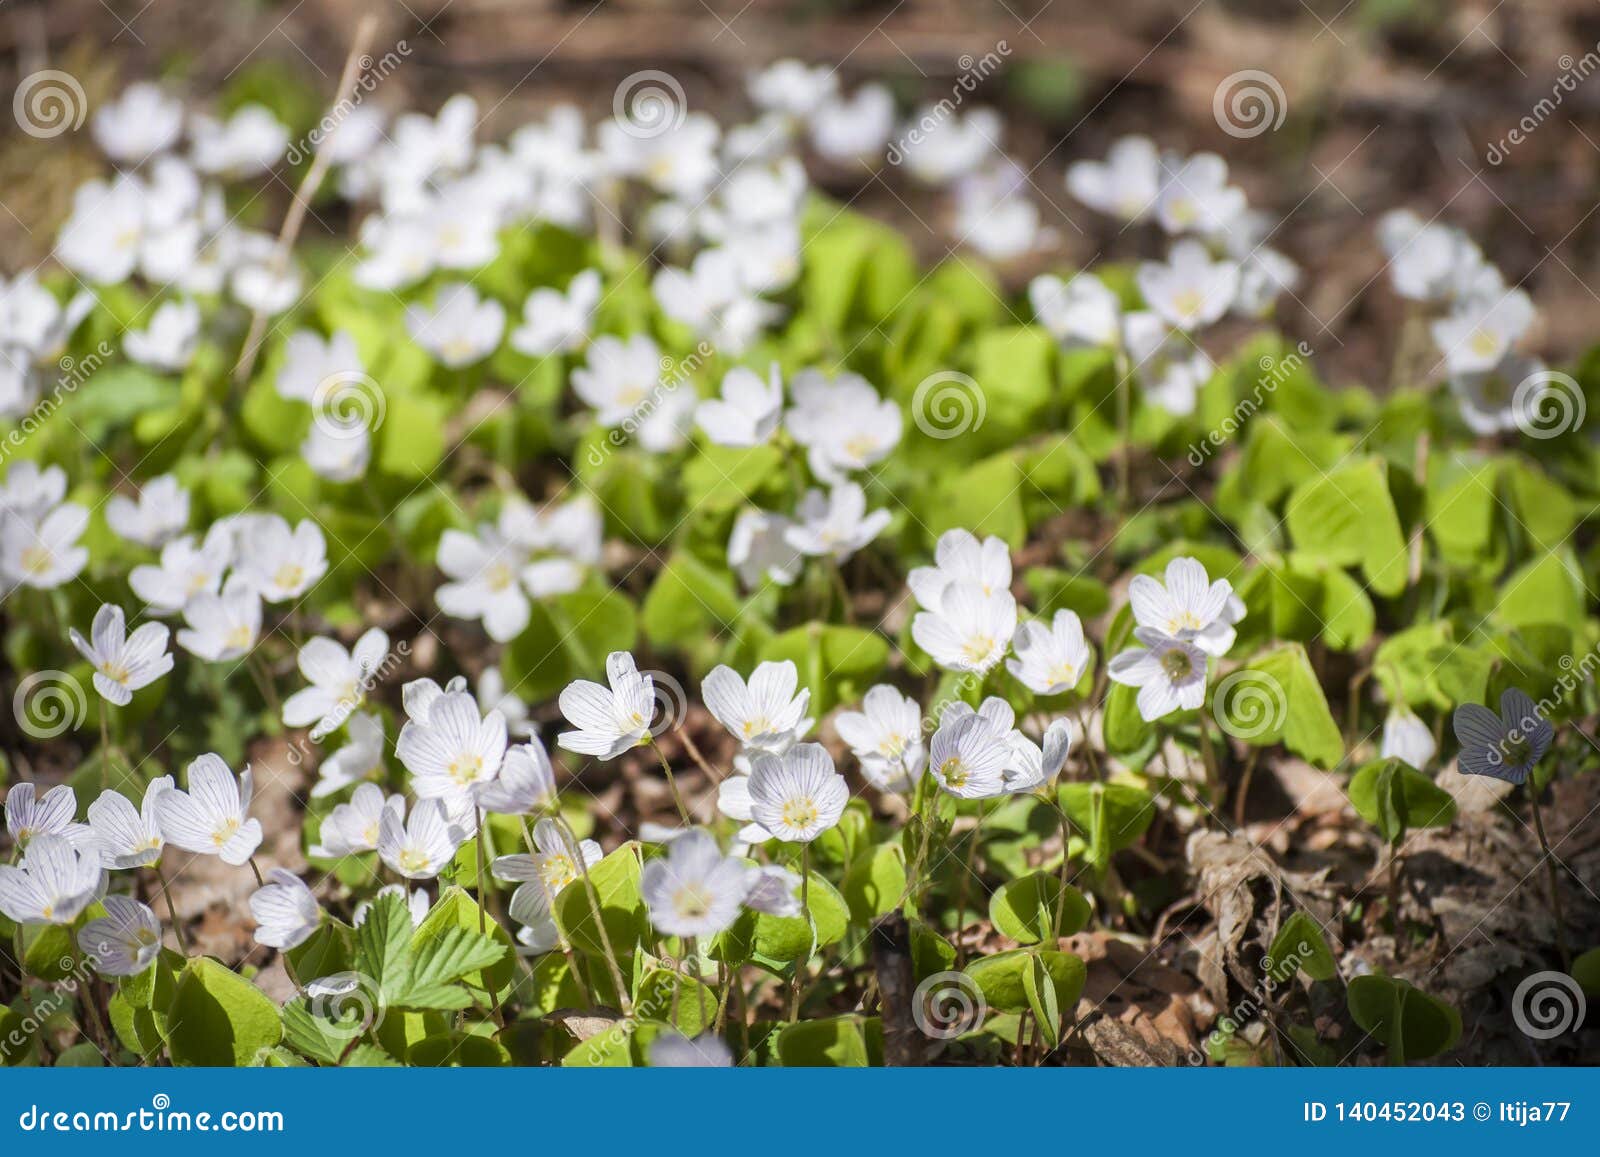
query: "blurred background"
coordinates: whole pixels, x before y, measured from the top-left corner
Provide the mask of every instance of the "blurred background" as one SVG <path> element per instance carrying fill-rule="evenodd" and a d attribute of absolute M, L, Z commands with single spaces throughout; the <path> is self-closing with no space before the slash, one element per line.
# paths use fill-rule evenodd
<path fill-rule="evenodd" d="M 1285 329 L 1311 343 L 1330 379 L 1382 379 L 1401 315 L 1383 280 L 1373 228 L 1382 211 L 1402 206 L 1467 230 L 1513 282 L 1525 285 L 1542 310 L 1535 351 L 1560 364 L 1591 344 L 1600 310 L 1596 207 L 1600 149 L 1600 1 L 1587 0 L 601 0 L 11 0 L 0 9 L 8 88 L 39 68 L 61 68 L 81 80 L 91 108 L 133 79 L 153 77 L 221 109 L 263 99 L 293 123 L 311 125 L 331 98 L 355 27 L 365 13 L 378 16 L 377 56 L 404 44 L 404 60 L 372 98 L 390 108 L 436 109 L 454 91 L 471 92 L 484 119 L 479 139 L 495 139 L 558 100 L 578 103 L 592 118 L 608 115 L 619 82 L 642 68 L 667 70 L 684 88 L 690 105 L 730 120 L 750 113 L 743 80 L 752 68 L 786 56 L 837 66 L 844 86 L 875 79 L 890 83 L 905 106 L 946 97 L 975 60 L 992 54 L 1004 63 L 963 101 L 997 107 L 1006 115 L 1005 148 L 1021 165 L 1058 244 L 1007 275 L 1018 286 L 1041 266 L 1070 269 L 1110 254 L 1125 258 L 1160 239 L 1127 237 L 1067 197 L 1061 180 L 1068 161 L 1101 156 L 1117 135 L 1142 131 L 1166 148 L 1220 152 L 1251 200 L 1277 223 L 1271 244 L 1299 261 L 1309 275 L 1284 313 Z M 10 131 L 0 147 L 0 236 L 8 273 L 46 253 L 72 188 L 101 165 L 86 130 L 41 141 Z M 931 208 L 884 174 L 860 171 L 823 182 L 831 194 L 900 225 L 931 261 L 947 254 L 951 239 Z M 1280 121 L 1251 134 L 1223 131 L 1218 86 L 1240 70 L 1266 71 L 1281 89 Z"/>

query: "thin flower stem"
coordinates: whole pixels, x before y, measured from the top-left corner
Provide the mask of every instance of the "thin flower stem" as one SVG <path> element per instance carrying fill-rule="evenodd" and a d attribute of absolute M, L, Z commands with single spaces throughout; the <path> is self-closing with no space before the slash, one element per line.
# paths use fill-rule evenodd
<path fill-rule="evenodd" d="M 1131 368 L 1127 354 L 1119 347 L 1115 357 L 1115 370 L 1117 378 L 1117 419 L 1119 435 L 1116 470 L 1117 475 L 1118 509 L 1126 509 L 1130 501 L 1131 411 Z"/>
<path fill-rule="evenodd" d="M 713 768 L 680 722 L 674 729 L 684 744 L 686 749 L 695 763 L 707 776 L 714 784 L 722 778 Z"/>
<path fill-rule="evenodd" d="M 85 1034 L 106 1057 L 109 1063 L 115 1051 L 114 1044 L 93 994 L 92 986 L 86 977 L 91 967 L 86 957 L 80 957 L 80 966 L 76 971 L 76 990 L 91 1029 Z"/>
<path fill-rule="evenodd" d="M 665 774 L 674 802 L 681 819 L 686 827 L 693 825 L 693 821 L 678 789 L 674 775 L 669 763 L 653 736 L 648 739 L 649 744 L 656 754 Z"/>
<path fill-rule="evenodd" d="M 249 866 L 253 872 L 258 888 L 265 886 L 262 874 L 254 858 L 252 856 L 248 861 Z"/>
<path fill-rule="evenodd" d="M 802 845 L 801 862 L 802 871 L 801 900 L 802 910 L 809 927 L 811 939 L 806 956 L 801 960 L 796 962 L 791 1001 L 790 1021 L 798 1021 L 801 999 L 803 974 L 816 947 L 816 927 L 809 903 L 809 843 Z"/>
<path fill-rule="evenodd" d="M 257 687 L 274 719 L 281 718 L 281 707 L 274 681 L 258 648 L 247 656 L 245 665 L 252 675 Z"/>
<path fill-rule="evenodd" d="M 1210 732 L 1207 713 L 1203 705 L 1198 716 L 1199 733 L 1201 741 L 1203 761 L 1206 773 L 1208 793 L 1212 805 L 1221 806 L 1221 781 L 1216 752 Z M 1211 813 L 1212 807 L 1208 806 L 1206 810 Z"/>
<path fill-rule="evenodd" d="M 1531 801 L 1536 830 L 1546 868 L 1552 910 L 1556 921 L 1557 943 L 1563 964 L 1563 971 L 1571 972 L 1571 956 L 1567 940 L 1559 889 L 1556 862 L 1550 846 L 1542 820 L 1542 810 L 1531 777 L 1528 783 L 1528 794 Z"/>
<path fill-rule="evenodd" d="M 478 929 L 481 936 L 487 936 L 487 898 L 486 894 L 487 868 L 487 855 L 485 841 L 484 813 L 482 808 L 475 808 L 476 826 L 475 848 L 476 856 L 476 874 L 475 887 L 478 912 Z M 495 1019 L 503 1024 L 498 992 L 491 988 L 488 992 L 491 1005 L 491 1012 Z"/>
<path fill-rule="evenodd" d="M 1070 833 L 1070 824 L 1065 811 L 1057 803 L 1056 808 L 1060 821 L 1062 848 L 1062 859 L 1059 876 L 1060 891 L 1052 923 L 1052 947 L 1056 947 L 1060 937 L 1067 897 L 1070 886 L 1069 877 L 1070 857 L 1069 853 Z"/>
<path fill-rule="evenodd" d="M 98 712 L 101 743 L 100 750 L 101 786 L 103 791 L 109 789 L 110 770 L 109 765 L 110 753 L 109 732 L 105 701 L 103 697 L 98 699 Z"/>
<path fill-rule="evenodd" d="M 984 803 L 981 799 L 978 803 L 978 814 L 976 823 L 971 833 L 964 869 L 958 889 L 956 906 L 957 914 L 956 934 L 957 961 L 956 966 L 959 970 L 964 963 L 965 949 L 960 937 L 966 921 L 966 906 L 971 881 L 975 874 L 976 855 L 985 814 Z"/>
<path fill-rule="evenodd" d="M 170 886 L 158 859 L 153 867 L 158 880 L 179 949 L 184 956 L 188 957 L 188 948 L 181 921 L 177 913 Z"/>
<path fill-rule="evenodd" d="M 624 976 L 604 922 L 598 892 L 592 881 L 587 862 L 582 853 L 580 842 L 563 816 L 557 810 L 552 816 L 570 845 L 582 877 L 592 916 L 596 923 L 605 958 L 624 1014 L 630 1013 L 630 1001 Z"/>

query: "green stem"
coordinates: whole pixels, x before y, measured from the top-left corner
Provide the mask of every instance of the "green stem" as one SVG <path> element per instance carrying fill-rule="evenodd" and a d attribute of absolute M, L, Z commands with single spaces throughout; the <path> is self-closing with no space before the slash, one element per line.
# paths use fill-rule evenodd
<path fill-rule="evenodd" d="M 1536 830 L 1545 864 L 1552 908 L 1556 921 L 1558 949 L 1563 963 L 1563 971 L 1571 972 L 1571 957 L 1568 945 L 1559 889 L 1556 862 L 1551 849 L 1542 820 L 1542 813 L 1535 785 L 1530 777 L 1527 790 L 1532 806 Z"/>

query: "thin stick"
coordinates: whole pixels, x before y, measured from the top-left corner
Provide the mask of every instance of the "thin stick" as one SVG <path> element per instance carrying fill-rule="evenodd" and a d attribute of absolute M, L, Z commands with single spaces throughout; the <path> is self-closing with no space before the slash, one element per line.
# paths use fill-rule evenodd
<path fill-rule="evenodd" d="M 274 271 L 281 274 L 310 207 L 310 203 L 332 162 L 327 143 L 337 134 L 336 130 L 318 143 L 311 164 L 296 191 L 278 238 L 273 258 Z M 341 74 L 333 108 L 352 96 L 357 79 L 367 65 L 362 63 L 377 26 L 377 17 L 368 13 L 358 25 Z M 241 382 L 247 380 L 257 358 L 267 323 L 267 315 L 257 310 L 252 316 L 250 327 L 234 373 L 235 380 Z"/>
<path fill-rule="evenodd" d="M 693 821 L 678 789 L 672 770 L 668 761 L 653 736 L 648 742 L 657 755 L 664 772 L 676 807 L 685 826 L 692 826 Z"/>
<path fill-rule="evenodd" d="M 680 722 L 674 729 L 684 744 L 692 759 L 714 784 L 722 778 L 713 768 Z"/>
<path fill-rule="evenodd" d="M 183 931 L 181 921 L 176 911 L 170 885 L 166 877 L 158 859 L 153 867 L 158 879 L 176 939 L 181 953 L 187 957 L 188 949 L 185 935 Z"/>

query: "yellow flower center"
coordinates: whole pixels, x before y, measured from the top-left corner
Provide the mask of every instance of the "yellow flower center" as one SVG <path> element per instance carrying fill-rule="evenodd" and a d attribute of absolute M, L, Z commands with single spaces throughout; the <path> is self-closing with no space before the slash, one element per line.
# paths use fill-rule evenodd
<path fill-rule="evenodd" d="M 281 589 L 290 590 L 298 588 L 303 581 L 305 572 L 303 567 L 292 563 L 281 566 L 274 575 L 274 584 Z"/>
<path fill-rule="evenodd" d="M 50 570 L 53 562 L 53 556 L 48 547 L 37 545 L 26 548 L 22 551 L 20 560 L 25 573 L 36 575 L 44 574 Z"/>
<path fill-rule="evenodd" d="M 819 817 L 819 811 L 812 797 L 800 797 L 785 802 L 781 811 L 782 822 L 791 829 L 804 830 L 815 824 Z"/>
<path fill-rule="evenodd" d="M 238 818 L 230 817 L 214 830 L 212 840 L 214 846 L 221 848 L 235 835 L 241 826 L 241 822 Z"/>
<path fill-rule="evenodd" d="M 476 781 L 478 774 L 482 769 L 483 763 L 481 756 L 471 755 L 469 756 L 459 756 L 451 761 L 447 768 L 447 773 L 454 782 L 461 786 L 466 786 Z"/>
<path fill-rule="evenodd" d="M 712 898 L 705 888 L 697 884 L 683 886 L 672 896 L 673 910 L 681 917 L 690 918 L 702 917 L 709 912 Z"/>
<path fill-rule="evenodd" d="M 108 660 L 101 663 L 100 668 L 101 673 L 116 683 L 126 686 L 130 682 L 131 674 L 126 666 Z"/>
<path fill-rule="evenodd" d="M 953 788 L 960 788 L 966 786 L 968 779 L 967 770 L 958 757 L 952 757 L 942 764 L 940 770 L 941 777 L 947 786 Z"/>

